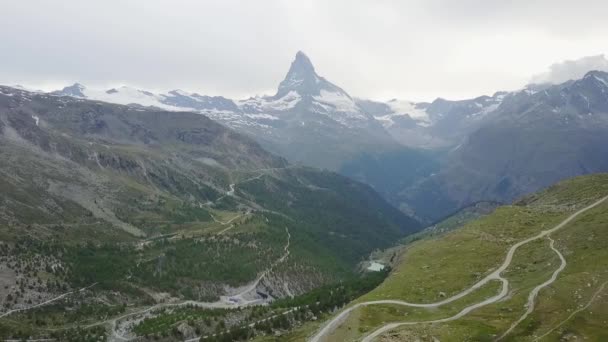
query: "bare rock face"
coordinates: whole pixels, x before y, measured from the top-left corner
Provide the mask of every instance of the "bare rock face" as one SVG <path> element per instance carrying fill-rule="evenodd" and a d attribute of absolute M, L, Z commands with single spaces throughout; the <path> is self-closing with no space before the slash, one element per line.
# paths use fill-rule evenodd
<path fill-rule="evenodd" d="M 185 322 L 181 322 L 177 327 L 177 330 L 183 338 L 191 338 L 196 337 L 195 329 L 189 325 Z"/>
<path fill-rule="evenodd" d="M 297 296 L 307 292 L 329 281 L 327 277 L 316 272 L 273 272 L 266 277 L 260 285 L 257 292 L 271 296 L 273 298 L 284 298 Z"/>

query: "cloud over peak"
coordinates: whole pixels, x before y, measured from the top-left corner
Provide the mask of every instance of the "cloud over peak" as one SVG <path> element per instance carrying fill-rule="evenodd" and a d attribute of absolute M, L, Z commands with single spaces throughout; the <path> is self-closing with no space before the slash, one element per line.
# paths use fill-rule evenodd
<path fill-rule="evenodd" d="M 608 71 L 608 59 L 602 54 L 598 55 L 585 57 L 575 60 L 566 60 L 562 62 L 551 65 L 548 71 L 533 76 L 530 83 L 535 84 L 557 84 L 565 82 L 569 80 L 578 79 L 582 78 L 586 73 L 592 70 Z"/>

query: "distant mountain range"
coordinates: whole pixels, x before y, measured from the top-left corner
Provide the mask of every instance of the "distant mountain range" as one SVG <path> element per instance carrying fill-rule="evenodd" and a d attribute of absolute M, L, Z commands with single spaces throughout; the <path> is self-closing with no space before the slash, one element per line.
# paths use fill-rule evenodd
<path fill-rule="evenodd" d="M 460 207 L 480 200 L 507 201 L 569 176 L 606 170 L 606 157 L 603 136 L 606 113 L 606 73 L 599 71 L 589 73 L 582 78 L 556 85 L 532 84 L 518 91 L 502 92 L 467 100 L 452 101 L 439 98 L 432 102 L 412 102 L 395 99 L 383 102 L 354 98 L 345 91 L 317 74 L 309 58 L 303 52 L 298 52 L 285 78 L 279 85 L 276 94 L 239 100 L 207 96 L 176 90 L 161 94 L 125 87 L 101 91 L 91 90 L 77 83 L 52 94 L 139 106 L 151 106 L 174 111 L 196 111 L 256 139 L 265 148 L 294 162 L 334 170 L 372 185 L 394 204 L 425 221 L 437 219 Z"/>
<path fill-rule="evenodd" d="M 360 108 L 355 99 L 343 90 L 317 74 L 309 58 L 303 52 L 298 52 L 284 80 L 280 83 L 276 95 L 257 97 L 237 101 L 221 97 L 212 97 L 176 90 L 163 94 L 154 94 L 147 91 L 124 87 L 102 91 L 91 90 L 80 84 L 75 84 L 53 94 L 90 99 L 114 103 L 157 107 L 168 110 L 198 112 L 239 131 L 246 133 L 255 138 L 266 148 L 287 157 L 292 161 L 337 170 L 344 161 L 351 159 L 363 151 L 372 151 L 376 149 L 398 148 L 398 144 L 385 131 L 380 123 L 370 114 Z"/>
<path fill-rule="evenodd" d="M 437 213 L 444 213 L 456 207 L 481 200 L 510 201 L 520 196 L 572 176 L 608 171 L 608 72 L 591 71 L 581 79 L 550 86 L 539 86 L 507 94 L 495 111 L 482 122 L 479 127 L 466 136 L 466 140 L 445 156 L 441 170 L 417 184 L 401 192 L 402 200 L 411 205 L 413 210 L 423 217 L 438 218 Z"/>
<path fill-rule="evenodd" d="M 419 148 L 434 148 L 454 145 L 484 117 L 498 107 L 505 93 L 498 93 L 491 97 L 486 96 L 466 101 L 450 101 L 439 99 L 431 103 L 417 103 L 393 99 L 386 102 L 382 102 L 353 98 L 344 90 L 317 74 L 311 61 L 303 52 L 298 52 L 285 78 L 279 85 L 275 95 L 255 97 L 243 100 L 234 100 L 218 96 L 212 97 L 176 90 L 161 94 L 127 87 L 115 88 L 103 91 L 92 90 L 78 83 L 51 94 L 76 97 L 128 105 L 152 106 L 166 110 L 199 112 L 230 127 L 246 133 L 258 140 L 263 146 L 296 162 L 314 166 L 338 170 L 346 163 L 356 159 L 363 154 L 372 152 L 402 150 L 402 145 Z"/>

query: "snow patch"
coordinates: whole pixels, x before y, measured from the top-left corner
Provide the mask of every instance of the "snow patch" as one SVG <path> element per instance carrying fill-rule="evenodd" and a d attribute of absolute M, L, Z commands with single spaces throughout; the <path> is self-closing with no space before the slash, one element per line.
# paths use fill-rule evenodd
<path fill-rule="evenodd" d="M 608 88 L 608 82 L 602 78 L 601 78 L 596 75 L 594 75 L 594 78 L 601 83 L 603 83 L 605 87 L 606 85 Z"/>
<path fill-rule="evenodd" d="M 166 97 L 163 95 L 156 95 L 148 92 L 125 86 L 122 87 L 111 89 L 107 91 L 90 89 L 86 88 L 82 89 L 82 92 L 85 96 L 88 99 L 124 105 L 137 104 L 144 106 L 152 106 L 166 110 L 173 111 L 196 111 L 191 108 L 177 107 L 164 104 L 160 101 Z"/>
<path fill-rule="evenodd" d="M 291 91 L 281 98 L 277 100 L 266 103 L 265 107 L 267 108 L 281 111 L 290 109 L 296 106 L 297 103 L 301 100 L 301 96 L 295 91 Z"/>
<path fill-rule="evenodd" d="M 332 92 L 324 90 L 321 90 L 319 96 L 314 96 L 313 98 L 320 103 L 329 105 L 333 107 L 336 111 L 348 113 L 356 113 L 360 112 L 359 108 L 353 100 L 347 95 L 341 92 Z"/>
<path fill-rule="evenodd" d="M 478 112 L 468 115 L 469 118 L 474 118 L 483 117 L 488 114 L 494 111 L 499 107 L 501 103 L 499 102 L 500 103 L 495 103 L 488 106 L 484 108 Z"/>
<path fill-rule="evenodd" d="M 397 115 L 393 114 L 387 114 L 389 115 L 377 116 L 376 115 L 375 119 L 381 121 L 383 124 L 384 125 L 386 124 L 388 128 L 394 124 L 392 118 Z"/>
<path fill-rule="evenodd" d="M 423 127 L 429 127 L 432 123 L 428 114 L 425 110 L 416 108 L 416 104 L 412 102 L 394 99 L 387 102 L 387 106 L 388 105 L 392 113 L 380 116 L 376 116 L 375 119 L 379 121 L 385 128 L 389 128 L 395 124 L 394 119 L 397 117 L 408 116 L 415 121 L 417 125 Z"/>
<path fill-rule="evenodd" d="M 391 109 L 395 114 L 408 114 L 412 118 L 418 121 L 431 122 L 428 114 L 425 110 L 417 108 L 415 103 L 407 101 L 402 101 L 394 99 L 387 103 Z"/>
<path fill-rule="evenodd" d="M 181 96 L 190 97 L 193 95 L 185 91 L 178 89 L 177 89 L 170 92 Z"/>
<path fill-rule="evenodd" d="M 293 108 L 301 101 L 301 96 L 297 92 L 292 90 L 279 99 L 274 100 L 269 97 L 256 97 L 245 100 L 242 100 L 238 102 L 237 106 L 242 110 L 248 111 L 253 110 L 258 112 L 279 111 L 285 111 Z"/>
<path fill-rule="evenodd" d="M 254 119 L 258 119 L 275 120 L 279 120 L 279 118 L 275 116 L 267 114 L 245 114 L 245 116 Z"/>

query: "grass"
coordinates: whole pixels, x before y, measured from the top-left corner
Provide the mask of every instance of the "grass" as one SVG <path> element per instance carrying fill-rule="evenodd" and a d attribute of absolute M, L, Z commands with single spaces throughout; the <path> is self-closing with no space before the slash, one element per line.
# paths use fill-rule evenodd
<path fill-rule="evenodd" d="M 542 335 L 570 315 L 569 310 L 575 309 L 586 304 L 602 282 L 608 281 L 608 270 L 605 266 L 608 262 L 608 251 L 605 246 L 608 239 L 608 204 L 603 204 L 582 216 L 565 229 L 555 234 L 556 240 L 556 247 L 561 250 L 569 264 L 556 283 L 539 297 L 538 307 L 528 320 L 524 321 L 524 325 L 535 321 L 540 322 L 533 332 Z M 576 336 L 581 339 L 592 340 L 606 340 L 608 336 L 605 328 L 608 317 L 608 307 L 606 297 L 608 291 L 604 291 L 604 295 L 598 299 L 595 305 L 583 311 L 561 328 L 548 336 L 545 340 L 550 341 L 558 340 L 567 335 Z M 526 335 L 526 331 L 519 329 L 514 332 L 513 341 Z"/>
<path fill-rule="evenodd" d="M 608 194 L 608 174 L 597 174 L 575 177 L 558 183 L 544 190 L 521 199 L 517 204 L 529 206 L 538 209 L 543 209 L 548 210 L 553 209 L 564 210 L 570 210 L 576 207 L 583 207 Z"/>
<path fill-rule="evenodd" d="M 500 282 L 490 282 L 479 289 L 475 293 L 442 307 L 429 309 L 423 308 L 415 308 L 398 305 L 380 305 L 366 306 L 356 310 L 354 314 L 349 316 L 344 324 L 330 335 L 330 339 L 347 341 L 354 340 L 371 332 L 386 323 L 409 321 L 413 322 L 435 320 L 449 317 L 455 315 L 465 307 L 491 297 L 500 291 Z"/>
<path fill-rule="evenodd" d="M 608 175 L 592 175 L 585 177 L 578 177 L 558 184 L 537 194 L 524 198 L 512 206 L 499 207 L 493 214 L 469 223 L 462 228 L 440 236 L 428 237 L 405 246 L 394 272 L 376 289 L 352 302 L 384 299 L 399 299 L 411 302 L 435 302 L 460 292 L 487 275 L 503 261 L 508 248 L 517 242 L 556 225 L 573 212 L 608 194 Z M 608 251 L 605 244 L 608 239 L 608 204 L 603 204 L 580 216 L 561 230 L 553 234 L 556 248 L 562 252 L 569 264 L 555 283 L 541 290 L 537 298 L 535 311 L 508 336 L 504 341 L 532 341 L 534 336 L 540 336 L 568 318 L 574 310 L 586 304 L 602 282 L 608 280 Z M 400 340 L 430 340 L 436 338 L 442 341 L 491 341 L 508 329 L 525 311 L 524 305 L 531 290 L 549 278 L 560 263 L 558 257 L 549 247 L 549 239 L 541 239 L 518 248 L 510 267 L 502 275 L 510 281 L 510 292 L 504 300 L 473 311 L 463 318 L 443 324 L 402 326 L 391 332 L 391 337 Z M 470 304 L 497 293 L 497 284 L 488 285 L 455 302 L 434 310 L 425 310 L 389 305 L 372 306 L 356 309 L 346 321 L 334 332 L 333 339 L 356 340 L 387 322 L 416 321 L 448 317 Z M 607 295 L 597 297 L 597 302 L 579 313 L 546 337 L 545 341 L 558 341 L 565 338 L 578 338 L 593 341 L 606 340 L 608 333 L 605 328 L 608 317 Z M 301 328 L 299 332 L 310 331 L 310 328 Z"/>
<path fill-rule="evenodd" d="M 433 302 L 440 299 L 440 292 L 445 293 L 448 297 L 462 291 L 484 277 L 499 265 L 511 245 L 543 229 L 558 223 L 568 215 L 564 213 L 541 214 L 523 207 L 507 206 L 498 209 L 491 215 L 470 223 L 461 229 L 454 231 L 442 236 L 419 241 L 406 248 L 400 257 L 401 261 L 392 276 L 375 290 L 360 299 L 360 301 L 393 298 L 397 298 L 412 302 Z"/>
<path fill-rule="evenodd" d="M 604 243 L 608 238 L 608 232 L 605 228 L 608 223 L 608 205 L 604 204 L 584 214 L 564 229 L 554 234 L 557 249 L 561 251 L 569 264 L 554 284 L 542 290 L 536 300 L 536 307 L 532 314 L 517 327 L 504 341 L 533 341 L 535 336 L 543 335 L 568 318 L 573 311 L 587 304 L 600 285 L 608 279 L 608 272 L 604 266 L 608 256 Z M 548 250 L 546 240 L 541 240 L 519 250 L 511 266 L 505 274 L 512 282 L 513 294 L 508 300 L 485 307 L 457 321 L 423 329 L 419 327 L 407 327 L 399 330 L 399 337 L 412 336 L 420 337 L 433 336 L 443 341 L 454 341 L 473 340 L 472 336 L 491 340 L 504 331 L 523 314 L 525 302 L 530 289 L 548 279 L 558 264 L 555 254 Z M 597 302 L 586 310 L 580 312 L 562 326 L 542 339 L 542 341 L 562 341 L 565 337 L 578 340 L 603 341 L 607 336 L 605 327 L 608 314 L 607 298 L 605 290 L 604 295 L 597 298 Z"/>

